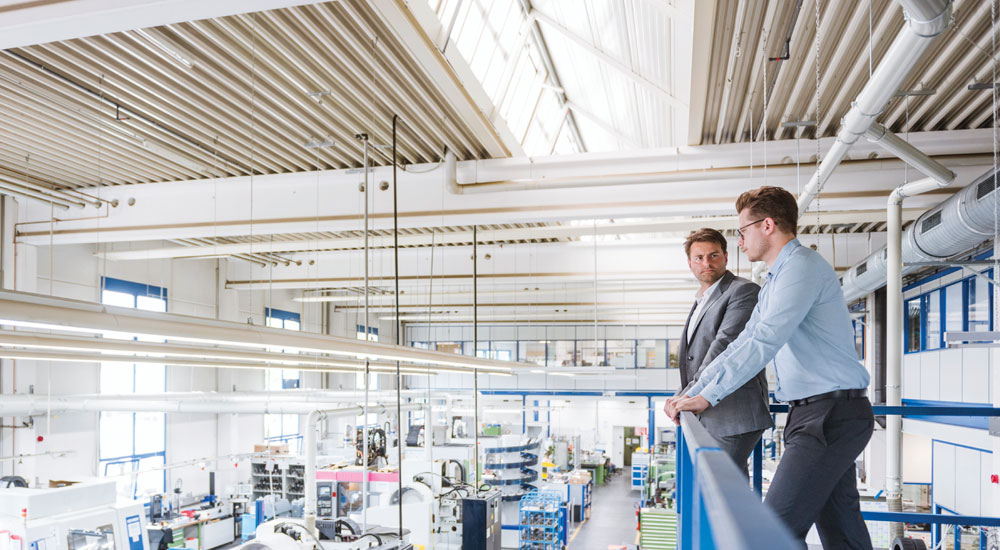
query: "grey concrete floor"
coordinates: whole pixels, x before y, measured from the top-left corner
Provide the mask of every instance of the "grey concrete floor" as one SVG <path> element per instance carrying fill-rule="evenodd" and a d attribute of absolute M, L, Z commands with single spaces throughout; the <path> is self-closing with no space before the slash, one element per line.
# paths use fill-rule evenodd
<path fill-rule="evenodd" d="M 609 546 L 623 545 L 632 550 L 637 548 L 637 535 L 635 510 L 638 502 L 639 492 L 630 490 L 630 480 L 625 473 L 614 476 L 606 485 L 595 488 L 591 518 L 582 524 L 570 525 L 569 535 L 574 538 L 569 544 L 569 550 L 607 550 Z"/>

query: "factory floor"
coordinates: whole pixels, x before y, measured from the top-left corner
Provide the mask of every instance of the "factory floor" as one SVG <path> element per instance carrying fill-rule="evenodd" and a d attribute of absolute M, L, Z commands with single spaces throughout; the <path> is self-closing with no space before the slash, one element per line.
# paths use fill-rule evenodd
<path fill-rule="evenodd" d="M 592 499 L 592 512 L 590 518 L 581 524 L 570 525 L 569 534 L 569 550 L 605 550 L 621 546 L 633 550 L 637 548 L 637 537 L 635 507 L 638 502 L 638 491 L 631 490 L 629 477 L 621 473 L 614 476 L 603 486 L 596 487 Z"/>

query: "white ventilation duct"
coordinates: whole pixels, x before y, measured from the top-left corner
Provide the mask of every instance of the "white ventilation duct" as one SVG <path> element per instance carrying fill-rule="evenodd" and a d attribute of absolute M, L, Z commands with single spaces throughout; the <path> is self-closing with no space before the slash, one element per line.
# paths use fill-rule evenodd
<path fill-rule="evenodd" d="M 904 275 L 915 271 L 917 267 L 904 265 L 916 262 L 940 261 L 966 252 L 994 236 L 995 213 L 994 172 L 989 171 L 941 203 L 927 211 L 908 227 L 903 236 L 902 255 Z M 842 289 L 846 300 L 850 302 L 871 293 L 885 285 L 887 269 L 886 261 L 887 249 L 882 247 L 847 271 L 842 279 Z"/>

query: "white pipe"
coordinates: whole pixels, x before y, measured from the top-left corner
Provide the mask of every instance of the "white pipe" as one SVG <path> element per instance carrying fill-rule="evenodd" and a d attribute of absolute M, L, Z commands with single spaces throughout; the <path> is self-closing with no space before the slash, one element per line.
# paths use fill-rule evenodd
<path fill-rule="evenodd" d="M 932 178 L 925 178 L 899 187 L 889 195 L 887 203 L 887 234 L 886 283 L 887 291 L 886 314 L 886 405 L 891 406 L 901 406 L 903 312 L 902 279 L 902 204 L 904 199 L 937 188 L 947 186 L 954 178 L 942 182 Z M 901 470 L 902 418 L 897 415 L 887 415 L 886 420 L 886 489 L 889 511 L 902 511 Z M 893 536 L 902 536 L 902 523 L 890 523 Z"/>
<path fill-rule="evenodd" d="M 939 182 L 951 182 L 955 177 L 955 173 L 939 162 L 933 159 L 877 122 L 873 122 L 865 134 L 869 141 L 880 144 L 887 150 L 933 179 Z"/>
<path fill-rule="evenodd" d="M 836 140 L 801 193 L 798 202 L 800 215 L 804 213 L 838 165 L 843 161 L 852 145 L 866 132 L 889 100 L 898 90 L 903 81 L 938 34 L 944 31 L 951 22 L 951 0 L 898 0 L 908 14 L 919 13 L 921 18 L 907 17 L 906 23 L 844 118 Z M 934 13 L 934 17 L 926 17 L 930 13 Z"/>

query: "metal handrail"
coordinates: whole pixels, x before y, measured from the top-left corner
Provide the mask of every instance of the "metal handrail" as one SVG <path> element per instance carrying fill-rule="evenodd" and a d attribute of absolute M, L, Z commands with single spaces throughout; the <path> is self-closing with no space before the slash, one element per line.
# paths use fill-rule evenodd
<path fill-rule="evenodd" d="M 753 550 L 763 548 L 778 550 L 791 549 L 798 550 L 801 546 L 780 519 L 760 501 L 760 497 L 750 489 L 746 478 L 691 412 L 681 412 L 681 427 L 679 431 L 677 456 L 679 504 L 679 548 L 683 550 L 698 548 L 724 548 L 738 550 Z"/>

